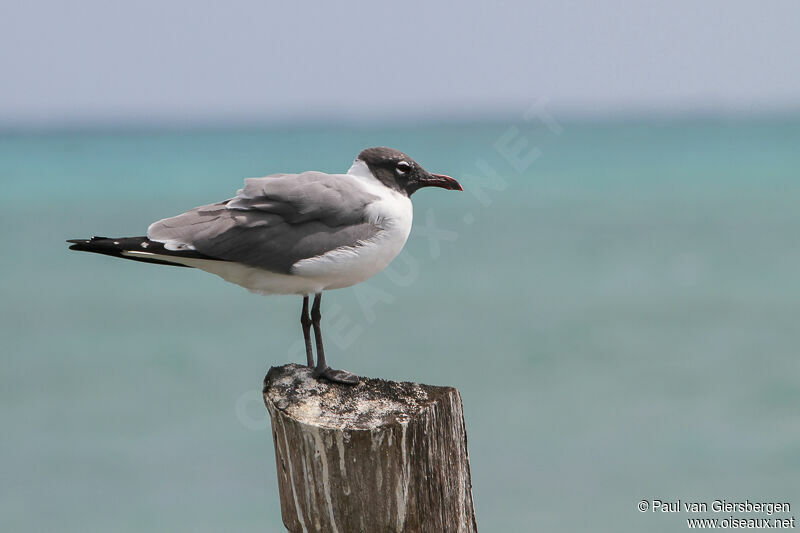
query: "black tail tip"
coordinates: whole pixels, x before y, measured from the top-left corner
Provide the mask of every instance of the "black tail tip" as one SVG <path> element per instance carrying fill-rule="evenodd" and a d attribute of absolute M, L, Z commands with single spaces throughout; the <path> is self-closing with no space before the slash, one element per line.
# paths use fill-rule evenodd
<path fill-rule="evenodd" d="M 90 238 L 92 239 L 72 239 L 66 240 L 67 243 L 78 244 L 82 244 L 89 243 L 94 241 L 103 240 L 109 240 L 109 237 L 94 236 Z"/>
<path fill-rule="evenodd" d="M 71 250 L 85 251 L 89 250 L 90 251 L 88 247 L 93 243 L 97 241 L 104 240 L 108 240 L 107 237 L 94 236 L 90 239 L 70 239 L 65 241 L 72 245 L 68 248 Z"/>
<path fill-rule="evenodd" d="M 70 243 L 69 250 L 86 251 L 91 242 L 90 240 L 82 239 L 72 239 L 65 242 Z"/>
<path fill-rule="evenodd" d="M 90 238 L 92 239 L 74 239 L 66 240 L 67 243 L 87 243 L 93 241 L 102 240 L 106 240 L 110 239 L 108 237 L 94 236 Z"/>

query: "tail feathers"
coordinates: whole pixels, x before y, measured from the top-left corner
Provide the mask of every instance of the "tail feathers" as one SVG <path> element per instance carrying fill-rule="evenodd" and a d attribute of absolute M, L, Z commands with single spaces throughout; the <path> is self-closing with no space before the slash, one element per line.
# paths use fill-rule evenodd
<path fill-rule="evenodd" d="M 177 261 L 182 257 L 187 258 L 214 259 L 190 249 L 174 250 L 167 250 L 163 243 L 152 241 L 145 236 L 137 237 L 111 238 L 94 236 L 90 239 L 75 239 L 65 241 L 71 244 L 69 250 L 84 251 L 132 260 L 156 264 L 189 267 Z M 175 257 L 176 261 L 161 259 L 165 256 Z M 129 255 L 125 252 L 137 252 L 136 255 Z M 155 257 L 148 257 L 151 253 Z"/>

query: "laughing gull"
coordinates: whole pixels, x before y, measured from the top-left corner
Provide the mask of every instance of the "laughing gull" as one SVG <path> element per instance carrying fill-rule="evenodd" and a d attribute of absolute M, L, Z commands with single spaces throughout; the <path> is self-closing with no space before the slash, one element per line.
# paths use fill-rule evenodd
<path fill-rule="evenodd" d="M 177 216 L 157 221 L 149 226 L 146 236 L 122 238 L 93 237 L 89 240 L 69 240 L 70 249 L 97 253 L 143 262 L 201 269 L 260 294 L 297 294 L 303 297 L 301 320 L 308 366 L 314 368 L 314 376 L 345 384 L 356 384 L 359 378 L 350 372 L 330 368 L 326 363 L 320 328 L 322 291 L 351 286 L 367 279 L 384 269 L 401 251 L 410 232 L 412 221 L 411 195 L 420 188 L 433 186 L 451 190 L 462 190 L 460 183 L 448 176 L 429 173 L 406 154 L 385 146 L 363 149 L 345 175 L 311 171 L 295 174 L 275 174 L 259 178 L 249 178 L 233 198 L 213 204 L 197 207 Z M 314 364 L 310 333 L 313 325 L 318 361 Z M 309 315 L 309 294 L 315 295 Z"/>

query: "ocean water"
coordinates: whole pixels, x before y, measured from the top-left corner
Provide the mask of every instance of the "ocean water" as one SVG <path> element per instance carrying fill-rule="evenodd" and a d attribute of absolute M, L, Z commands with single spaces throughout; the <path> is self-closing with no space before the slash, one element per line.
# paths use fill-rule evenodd
<path fill-rule="evenodd" d="M 259 390 L 268 366 L 301 360 L 298 297 L 260 297 L 200 271 L 148 265 L 67 251 L 66 238 L 141 235 L 151 221 L 233 195 L 244 177 L 312 169 L 343 172 L 362 147 L 384 144 L 404 150 L 430 170 L 458 177 L 466 192 L 423 190 L 414 195 L 415 227 L 403 255 L 386 271 L 359 288 L 327 292 L 322 301 L 330 363 L 363 375 L 457 386 L 464 399 L 478 526 L 486 532 L 682 531 L 688 514 L 638 512 L 638 501 L 784 501 L 800 510 L 800 119 L 691 118 L 542 122 L 519 120 L 437 125 L 321 126 L 188 130 L 7 133 L 0 136 L 0 361 L 0 478 L 0 531 L 152 531 L 157 532 L 282 531 L 271 437 Z"/>

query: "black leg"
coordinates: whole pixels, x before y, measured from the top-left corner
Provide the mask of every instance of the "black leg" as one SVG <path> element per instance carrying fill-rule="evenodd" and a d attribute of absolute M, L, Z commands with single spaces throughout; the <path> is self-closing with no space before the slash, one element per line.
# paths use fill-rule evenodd
<path fill-rule="evenodd" d="M 311 312 L 312 325 L 313 325 L 317 351 L 317 364 L 314 373 L 314 377 L 324 377 L 333 382 L 351 385 L 358 383 L 358 377 L 351 373 L 343 370 L 334 370 L 327 366 L 324 351 L 322 340 L 320 323 L 321 317 L 320 307 L 321 301 L 321 293 L 316 293 Z"/>
<path fill-rule="evenodd" d="M 312 321 L 308 311 L 308 295 L 304 295 L 303 300 L 303 305 L 301 313 L 301 323 L 304 337 L 307 360 L 307 366 L 314 368 L 314 361 L 311 340 L 310 330 L 311 330 Z"/>
<path fill-rule="evenodd" d="M 321 317 L 320 305 L 321 303 L 321 293 L 316 293 L 314 299 L 313 305 L 311 313 L 312 324 L 314 328 L 314 332 L 317 354 L 317 364 L 316 369 L 319 373 L 327 367 L 322 340 L 320 323 Z"/>

